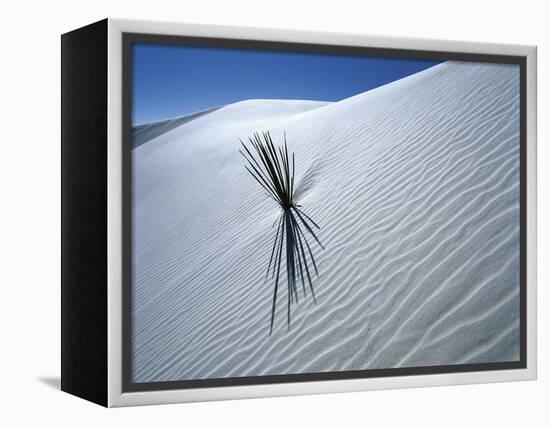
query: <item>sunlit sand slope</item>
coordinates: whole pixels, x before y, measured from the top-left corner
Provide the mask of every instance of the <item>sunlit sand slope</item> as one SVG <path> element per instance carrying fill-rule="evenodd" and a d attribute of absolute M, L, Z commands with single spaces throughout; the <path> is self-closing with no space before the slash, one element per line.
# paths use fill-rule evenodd
<path fill-rule="evenodd" d="M 519 71 L 517 66 L 447 62 L 390 84 L 335 103 L 280 100 L 251 100 L 229 105 L 178 126 L 134 149 L 133 338 L 133 379 L 138 382 L 508 361 L 519 360 Z M 296 152 L 297 200 L 322 229 L 317 233 L 327 250 L 312 245 L 320 274 L 313 281 L 318 303 L 307 297 L 292 307 L 290 331 L 286 325 L 286 295 L 283 290 L 277 307 L 273 335 L 269 335 L 273 282 L 263 280 L 276 231 L 272 226 L 280 211 L 247 173 L 238 150 L 240 140 L 259 130 L 270 130 L 277 144 L 286 130 L 290 150 Z"/>

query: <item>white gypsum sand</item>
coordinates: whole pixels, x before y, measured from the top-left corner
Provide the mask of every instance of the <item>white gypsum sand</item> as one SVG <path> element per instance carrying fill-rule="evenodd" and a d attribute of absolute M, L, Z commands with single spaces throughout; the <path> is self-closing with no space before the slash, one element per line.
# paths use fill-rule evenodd
<path fill-rule="evenodd" d="M 141 382 L 508 361 L 519 360 L 519 68 L 513 65 L 447 62 L 384 86 L 335 103 L 287 100 L 249 100 L 225 106 L 164 133 L 133 150 L 133 380 Z M 276 231 L 272 226 L 279 214 L 279 208 L 247 173 L 239 149 L 239 139 L 267 129 L 278 144 L 286 130 L 289 149 L 296 154 L 297 200 L 322 228 L 317 233 L 327 250 L 312 245 L 320 275 L 313 279 L 317 304 L 308 296 L 292 306 L 290 331 L 286 324 L 286 287 L 281 287 L 272 337 L 269 333 L 273 280 L 263 281 Z"/>

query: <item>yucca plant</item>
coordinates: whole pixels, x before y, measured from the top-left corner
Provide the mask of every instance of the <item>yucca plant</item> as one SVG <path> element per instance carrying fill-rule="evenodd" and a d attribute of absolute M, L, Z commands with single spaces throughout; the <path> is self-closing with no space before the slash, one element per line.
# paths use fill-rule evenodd
<path fill-rule="evenodd" d="M 310 235 L 323 250 L 324 248 L 313 229 L 320 229 L 318 224 L 304 212 L 302 206 L 295 202 L 295 156 L 293 152 L 289 155 L 285 132 L 283 146 L 276 147 L 268 130 L 267 132 L 255 133 L 249 139 L 251 149 L 240 139 L 243 150 L 238 150 L 246 160 L 245 168 L 265 192 L 265 194 L 280 206 L 281 214 L 273 226 L 276 230 L 275 236 L 265 278 L 266 282 L 271 277 L 274 281 L 273 299 L 271 312 L 270 333 L 272 333 L 280 278 L 282 273 L 281 264 L 284 255 L 286 259 L 287 287 L 287 327 L 290 328 L 290 314 L 291 304 L 299 302 L 299 292 L 297 283 L 301 283 L 303 295 L 307 296 L 306 283 L 313 299 L 316 303 L 312 280 L 312 268 L 318 276 L 318 270 L 308 238 Z"/>

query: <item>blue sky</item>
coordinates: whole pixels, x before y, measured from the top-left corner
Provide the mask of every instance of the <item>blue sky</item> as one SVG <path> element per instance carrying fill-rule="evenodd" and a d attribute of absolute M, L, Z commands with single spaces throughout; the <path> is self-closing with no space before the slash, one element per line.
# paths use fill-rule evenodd
<path fill-rule="evenodd" d="M 234 49 L 176 46 L 147 44 L 133 44 L 133 125 L 164 119 L 248 99 L 299 99 L 337 101 L 358 94 L 436 65 L 438 61 L 356 56 L 348 56 Z"/>

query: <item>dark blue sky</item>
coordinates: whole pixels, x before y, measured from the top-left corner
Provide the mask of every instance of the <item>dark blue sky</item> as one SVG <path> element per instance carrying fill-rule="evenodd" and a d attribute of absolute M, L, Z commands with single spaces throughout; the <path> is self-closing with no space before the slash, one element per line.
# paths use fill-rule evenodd
<path fill-rule="evenodd" d="M 173 46 L 148 44 L 133 44 L 133 124 L 154 121 L 190 113 L 211 107 L 223 105 L 247 99 L 299 99 L 337 101 L 391 82 L 435 65 L 440 62 L 421 60 L 329 55 L 214 48 Z"/>

